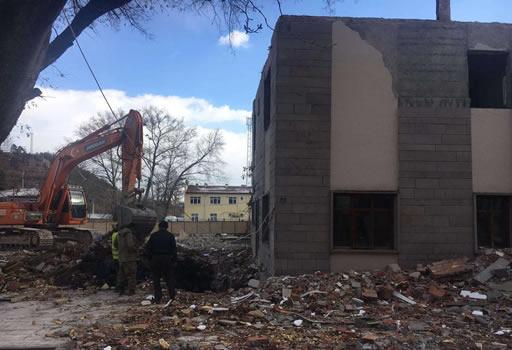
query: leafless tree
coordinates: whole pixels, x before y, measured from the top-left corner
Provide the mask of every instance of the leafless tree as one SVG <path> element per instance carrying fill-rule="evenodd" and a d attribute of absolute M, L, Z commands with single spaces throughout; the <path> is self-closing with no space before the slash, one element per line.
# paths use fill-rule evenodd
<path fill-rule="evenodd" d="M 43 70 L 57 61 L 65 51 L 76 43 L 76 38 L 87 28 L 102 23 L 116 27 L 121 23 L 128 23 L 144 32 L 143 24 L 157 11 L 186 11 L 209 17 L 230 31 L 234 28 L 242 27 L 248 32 L 255 32 L 266 26 L 271 28 L 262 7 L 268 0 L 36 0 L 0 0 L 0 49 L 4 54 L 0 55 L 0 144 L 5 140 L 16 123 L 27 102 L 41 94 L 41 90 L 35 87 L 36 81 Z M 281 10 L 281 0 L 272 0 L 278 6 Z"/>
<path fill-rule="evenodd" d="M 153 205 L 164 215 L 168 213 L 169 208 L 180 198 L 186 182 L 215 179 L 223 175 L 222 169 L 224 164 L 221 155 L 224 144 L 221 132 L 217 130 L 211 131 L 201 136 L 197 128 L 186 126 L 183 120 L 171 116 L 165 111 L 153 105 L 142 110 L 142 116 L 144 120 L 144 137 L 143 172 L 144 201 Z M 117 149 L 111 149 L 84 163 L 83 167 L 99 177 L 105 179 L 112 187 L 114 197 L 117 192 L 122 167 Z M 81 125 L 77 131 L 77 135 L 83 137 L 105 125 L 114 122 L 112 114 L 104 112 L 98 114 L 85 124 Z M 118 111 L 117 115 L 124 115 L 123 111 Z"/>
<path fill-rule="evenodd" d="M 161 165 L 169 156 L 177 154 L 185 144 L 191 140 L 194 135 L 194 129 L 185 127 L 183 120 L 172 117 L 163 110 L 150 106 L 143 110 L 143 115 L 145 127 L 144 152 L 143 160 L 145 167 L 144 171 L 145 183 L 145 189 L 144 200 L 148 200 L 150 193 L 154 194 L 153 185 L 156 176 L 159 176 Z"/>
<path fill-rule="evenodd" d="M 203 136 L 199 136 L 197 129 L 192 127 L 187 127 L 181 119 L 174 118 L 156 107 L 144 108 L 143 115 L 145 122 L 144 172 L 145 192 L 144 199 L 153 201 L 163 214 L 167 214 L 170 207 L 179 197 L 186 182 L 201 179 L 209 179 L 219 177 L 222 173 L 223 162 L 220 156 L 224 144 L 220 130 L 212 131 Z"/>
<path fill-rule="evenodd" d="M 163 192 L 159 194 L 160 200 L 166 213 L 169 209 L 174 199 L 178 198 L 187 183 L 204 179 L 214 179 L 222 176 L 222 168 L 224 163 L 220 156 L 221 151 L 224 145 L 223 139 L 220 130 L 215 130 L 202 137 L 199 137 L 197 141 L 185 144 L 175 157 L 169 157 L 164 165 L 165 170 L 165 175 L 160 177 L 160 181 Z"/>

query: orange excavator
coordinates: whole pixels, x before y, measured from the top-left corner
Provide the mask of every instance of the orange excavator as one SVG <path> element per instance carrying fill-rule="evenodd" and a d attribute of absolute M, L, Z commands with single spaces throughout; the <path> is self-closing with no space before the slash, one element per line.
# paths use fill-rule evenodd
<path fill-rule="evenodd" d="M 143 121 L 139 112 L 131 110 L 128 114 L 112 123 L 104 126 L 87 136 L 60 149 L 51 164 L 36 201 L 14 201 L 0 202 L 0 248 L 22 247 L 27 248 L 46 248 L 61 240 L 70 240 L 89 245 L 92 240 L 92 235 L 88 230 L 73 226 L 87 223 L 87 201 L 82 189 L 68 185 L 68 179 L 72 170 L 80 163 L 115 147 L 121 146 L 122 176 L 122 191 L 121 200 L 115 211 L 114 217 L 120 227 L 133 224 L 137 233 L 143 235 L 149 233 L 156 223 L 156 215 L 154 211 L 141 206 L 139 202 L 142 191 L 136 187 L 140 182 L 143 145 Z M 124 127 L 112 127 L 117 123 L 125 119 Z"/>

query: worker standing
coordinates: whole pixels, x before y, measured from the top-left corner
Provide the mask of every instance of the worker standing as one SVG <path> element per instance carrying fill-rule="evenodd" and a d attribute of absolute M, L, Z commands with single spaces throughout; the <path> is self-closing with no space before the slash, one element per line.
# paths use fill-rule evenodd
<path fill-rule="evenodd" d="M 119 275 L 118 286 L 120 295 L 124 294 L 131 295 L 135 294 L 138 253 L 138 243 L 133 224 L 124 227 L 119 231 L 118 236 L 119 266 Z"/>
<path fill-rule="evenodd" d="M 119 291 L 120 285 L 119 261 L 118 235 L 118 229 L 117 224 L 113 224 L 112 226 L 111 241 L 111 248 L 113 264 L 113 268 L 115 272 L 116 277 L 115 281 L 116 285 L 116 291 Z"/>
<path fill-rule="evenodd" d="M 160 303 L 162 297 L 161 280 L 163 278 L 167 287 L 170 299 L 173 300 L 176 294 L 175 285 L 175 279 L 174 268 L 177 256 L 176 243 L 174 235 L 168 231 L 168 223 L 162 220 L 159 224 L 159 230 L 152 233 L 145 247 L 144 252 L 145 257 L 149 260 L 152 276 L 154 291 L 154 299 L 155 303 Z"/>

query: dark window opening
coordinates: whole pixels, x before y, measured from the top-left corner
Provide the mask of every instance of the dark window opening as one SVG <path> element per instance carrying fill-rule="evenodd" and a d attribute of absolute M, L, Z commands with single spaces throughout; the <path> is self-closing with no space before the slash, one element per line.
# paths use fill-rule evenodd
<path fill-rule="evenodd" d="M 259 215 L 259 200 L 255 199 L 254 200 L 252 203 L 252 220 L 253 226 L 255 231 L 258 231 L 259 227 L 260 220 Z"/>
<path fill-rule="evenodd" d="M 266 131 L 268 128 L 270 123 L 271 101 L 271 69 L 269 68 L 265 76 L 264 83 L 264 130 Z"/>
<path fill-rule="evenodd" d="M 395 196 L 391 194 L 334 194 L 333 199 L 333 243 L 334 247 L 342 247 L 356 249 L 394 249 L 395 215 Z"/>
<path fill-rule="evenodd" d="M 477 243 L 479 247 L 498 248 L 505 248 L 510 247 L 510 196 L 477 196 Z"/>
<path fill-rule="evenodd" d="M 253 231 L 255 234 L 255 253 L 257 254 L 259 250 L 259 234 L 260 236 L 259 225 L 260 222 L 259 217 L 259 201 L 258 199 L 254 199 L 252 203 L 252 219 Z"/>
<path fill-rule="evenodd" d="M 256 118 L 257 118 L 256 114 L 253 113 L 252 118 L 252 141 L 252 148 L 251 146 L 252 155 L 251 160 L 252 158 L 252 162 L 254 162 L 255 156 L 256 146 L 257 128 Z"/>
<path fill-rule="evenodd" d="M 262 197 L 262 238 L 263 242 L 268 242 L 270 233 L 269 226 L 269 219 L 270 221 L 269 214 L 269 196 L 268 194 Z"/>
<path fill-rule="evenodd" d="M 508 56 L 508 52 L 480 51 L 469 51 L 468 56 L 469 88 L 469 93 L 472 108 L 505 108 L 510 104 L 507 100 L 507 81 L 506 77 Z"/>

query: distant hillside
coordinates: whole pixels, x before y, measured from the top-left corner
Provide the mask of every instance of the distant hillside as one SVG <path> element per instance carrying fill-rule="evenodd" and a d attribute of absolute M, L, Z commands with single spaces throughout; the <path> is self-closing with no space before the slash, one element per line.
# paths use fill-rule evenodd
<path fill-rule="evenodd" d="M 29 154 L 21 152 L 16 153 L 0 152 L 0 190 L 25 187 L 33 187 L 40 188 L 46 176 L 50 163 L 53 158 L 53 154 L 47 153 Z M 91 213 L 93 205 L 95 213 L 110 213 L 113 203 L 112 199 L 114 192 L 109 184 L 88 171 L 77 168 L 70 175 L 69 184 L 83 186 L 87 196 L 89 209 Z"/>

